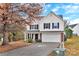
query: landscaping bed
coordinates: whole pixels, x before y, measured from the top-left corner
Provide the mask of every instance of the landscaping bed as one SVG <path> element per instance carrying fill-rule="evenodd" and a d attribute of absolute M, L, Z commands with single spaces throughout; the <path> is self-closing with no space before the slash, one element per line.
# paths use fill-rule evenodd
<path fill-rule="evenodd" d="M 64 45 L 66 49 L 65 54 L 65 56 L 79 56 L 79 36 L 73 36 L 72 38 L 68 39 L 67 38 L 67 42 L 66 40 Z M 52 52 L 47 56 L 54 56 L 54 53 Z"/>
<path fill-rule="evenodd" d="M 79 37 L 77 36 L 73 36 L 72 38 L 68 39 L 65 43 L 65 48 L 67 48 L 66 53 L 65 52 L 66 56 L 79 56 Z"/>
<path fill-rule="evenodd" d="M 31 45 L 31 43 L 27 43 L 22 40 L 20 40 L 18 41 L 10 42 L 8 45 L 0 46 L 0 53 L 9 51 L 17 48 L 21 48 L 22 47 Z"/>

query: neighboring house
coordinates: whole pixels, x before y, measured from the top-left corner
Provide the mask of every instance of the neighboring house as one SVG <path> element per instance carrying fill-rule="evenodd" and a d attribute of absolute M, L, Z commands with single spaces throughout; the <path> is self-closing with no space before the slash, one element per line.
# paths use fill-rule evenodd
<path fill-rule="evenodd" d="M 79 24 L 73 24 L 68 26 L 72 29 L 73 33 L 74 34 L 79 36 Z"/>
<path fill-rule="evenodd" d="M 27 26 L 26 38 L 29 39 L 33 39 L 33 41 L 39 42 L 37 41 L 46 42 L 59 42 L 63 41 L 64 37 L 64 33 L 63 35 L 64 29 L 64 22 L 62 17 L 61 19 L 61 17 L 54 14 L 55 13 L 50 13 L 50 14 L 41 18 L 41 20 L 36 20 L 29 26 Z"/>

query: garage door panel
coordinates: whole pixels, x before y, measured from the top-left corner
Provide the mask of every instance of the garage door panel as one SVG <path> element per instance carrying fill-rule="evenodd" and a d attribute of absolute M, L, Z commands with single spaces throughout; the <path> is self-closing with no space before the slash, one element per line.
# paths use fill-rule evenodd
<path fill-rule="evenodd" d="M 42 42 L 60 42 L 61 38 L 60 33 L 56 33 L 50 32 L 51 33 L 46 32 L 48 33 L 43 33 L 42 36 Z"/>

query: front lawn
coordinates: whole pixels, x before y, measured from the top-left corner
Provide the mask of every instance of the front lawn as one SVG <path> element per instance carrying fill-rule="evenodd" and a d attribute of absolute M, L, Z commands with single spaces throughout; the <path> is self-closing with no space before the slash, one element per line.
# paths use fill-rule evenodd
<path fill-rule="evenodd" d="M 0 46 L 0 53 L 9 51 L 17 48 L 21 48 L 22 47 L 31 45 L 31 43 L 27 43 L 22 40 L 20 40 L 18 41 L 10 42 L 9 45 Z"/>
<path fill-rule="evenodd" d="M 67 40 L 65 43 L 65 48 L 67 48 L 66 52 L 66 56 L 79 56 L 79 37 L 77 36 L 73 36 L 72 38 L 68 39 Z"/>

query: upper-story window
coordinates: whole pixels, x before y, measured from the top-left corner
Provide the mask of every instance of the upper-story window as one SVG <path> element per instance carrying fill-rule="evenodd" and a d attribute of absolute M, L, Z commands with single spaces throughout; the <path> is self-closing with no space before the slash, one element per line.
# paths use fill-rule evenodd
<path fill-rule="evenodd" d="M 44 23 L 44 29 L 50 29 L 50 23 Z"/>
<path fill-rule="evenodd" d="M 38 25 L 39 24 L 35 25 L 30 25 L 30 29 L 38 29 L 39 28 Z"/>
<path fill-rule="evenodd" d="M 57 28 L 59 28 L 59 23 L 52 23 L 52 29 Z"/>

